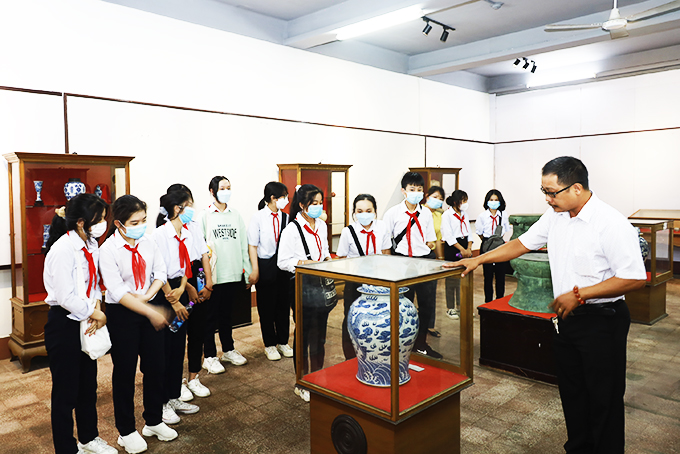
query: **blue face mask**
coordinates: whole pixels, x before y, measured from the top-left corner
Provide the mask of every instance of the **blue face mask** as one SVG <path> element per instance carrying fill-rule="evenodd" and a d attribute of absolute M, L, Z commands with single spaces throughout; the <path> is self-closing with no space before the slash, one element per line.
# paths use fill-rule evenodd
<path fill-rule="evenodd" d="M 358 222 L 363 226 L 366 226 L 372 223 L 375 218 L 375 213 L 371 212 L 363 212 L 359 213 L 356 213 L 356 217 Z"/>
<path fill-rule="evenodd" d="M 442 207 L 443 203 L 443 201 L 439 199 L 433 197 L 429 197 L 427 201 L 427 205 L 432 209 L 438 209 Z"/>
<path fill-rule="evenodd" d="M 320 217 L 323 211 L 323 207 L 322 203 L 317 205 L 311 205 L 308 207 L 307 214 L 310 218 L 315 219 Z"/>
<path fill-rule="evenodd" d="M 500 206 L 500 201 L 488 201 L 488 203 L 487 204 L 490 209 L 497 210 Z"/>
<path fill-rule="evenodd" d="M 423 192 L 407 192 L 406 195 L 406 200 L 410 203 L 414 205 L 418 204 L 423 198 Z"/>
<path fill-rule="evenodd" d="M 179 216 L 182 223 L 182 224 L 186 224 L 190 223 L 193 218 L 194 213 L 194 209 L 192 207 L 186 206 L 183 211 Z"/>
<path fill-rule="evenodd" d="M 137 240 L 141 238 L 145 233 L 147 229 L 147 222 L 133 227 L 131 226 L 125 227 L 126 229 L 124 235 L 132 239 Z"/>

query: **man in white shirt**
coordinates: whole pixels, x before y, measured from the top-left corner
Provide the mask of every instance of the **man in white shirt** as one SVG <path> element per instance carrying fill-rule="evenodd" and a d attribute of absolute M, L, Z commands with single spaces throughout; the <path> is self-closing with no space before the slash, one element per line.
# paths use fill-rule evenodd
<path fill-rule="evenodd" d="M 635 230 L 623 215 L 597 198 L 589 189 L 587 170 L 581 161 L 572 157 L 558 157 L 543 166 L 541 188 L 550 207 L 539 220 L 522 236 L 488 253 L 445 266 L 466 266 L 465 275 L 484 263 L 506 261 L 547 244 L 555 299 L 550 305 L 557 315 L 554 339 L 554 348 L 560 392 L 569 439 L 564 446 L 567 453 L 623 453 L 625 442 L 624 404 L 627 336 L 631 318 L 622 295 L 645 286 L 646 274 Z"/>

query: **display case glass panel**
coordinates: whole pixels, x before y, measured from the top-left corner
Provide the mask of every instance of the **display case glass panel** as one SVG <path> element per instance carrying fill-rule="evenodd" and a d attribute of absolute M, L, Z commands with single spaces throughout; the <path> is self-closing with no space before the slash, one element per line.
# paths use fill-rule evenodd
<path fill-rule="evenodd" d="M 640 230 L 640 233 L 649 246 L 649 253 L 645 260 L 645 267 L 648 274 L 648 283 L 654 286 L 672 278 L 673 248 L 673 221 L 668 220 L 664 221 L 644 219 L 631 219 L 632 225 Z"/>
<path fill-rule="evenodd" d="M 296 277 L 296 354 L 298 359 L 297 378 L 300 385 L 388 420 L 397 421 L 472 384 L 472 290 L 471 276 L 460 279 L 461 269 L 442 269 L 442 261 L 394 256 L 374 255 L 355 258 L 329 261 L 298 267 Z M 460 284 L 461 315 L 459 321 L 446 318 L 446 285 Z M 436 314 L 436 325 L 442 337 L 419 337 L 413 324 L 431 318 L 430 314 Z M 438 359 L 422 354 L 425 349 L 422 340 L 443 357 Z M 410 361 L 404 353 L 411 348 Z M 364 285 L 379 286 L 379 291 Z M 333 301 L 332 290 L 338 294 Z M 332 307 L 322 305 L 327 300 Z"/>
<path fill-rule="evenodd" d="M 418 173 L 422 175 L 425 182 L 424 190 L 426 193 L 431 186 L 439 186 L 443 188 L 447 196 L 459 188 L 459 174 L 462 169 L 457 168 L 422 167 L 424 168 L 410 168 L 409 171 Z M 446 209 L 448 206 L 444 201 L 443 209 Z"/>

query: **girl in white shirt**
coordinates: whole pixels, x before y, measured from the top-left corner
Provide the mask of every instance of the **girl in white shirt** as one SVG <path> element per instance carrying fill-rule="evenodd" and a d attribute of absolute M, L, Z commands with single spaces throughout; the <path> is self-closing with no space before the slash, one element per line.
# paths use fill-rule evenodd
<path fill-rule="evenodd" d="M 193 247 L 193 236 L 186 225 L 192 221 L 194 209 L 190 206 L 191 196 L 184 191 L 173 191 L 160 197 L 161 208 L 154 233 L 154 239 L 167 270 L 167 281 L 153 299 L 151 303 L 171 312 L 171 321 L 176 316 L 186 323 L 189 316 L 186 307 L 189 303 L 186 287 L 188 278 L 192 277 L 190 252 Z M 164 330 L 165 356 L 163 421 L 167 424 L 177 424 L 180 419 L 177 413 L 192 414 L 198 411 L 200 407 L 180 401 L 186 342 L 187 324 L 183 323 L 176 333 L 168 329 Z"/>
<path fill-rule="evenodd" d="M 146 203 L 132 195 L 122 195 L 112 205 L 112 222 L 108 238 L 100 248 L 100 271 L 106 290 L 106 308 L 109 319 L 109 328 L 112 345 L 111 354 L 113 365 L 112 390 L 116 428 L 119 432 L 118 444 L 130 452 L 140 452 L 147 449 L 146 442 L 135 428 L 135 410 L 134 405 L 135 379 L 139 356 L 143 375 L 144 410 L 143 414 L 146 424 L 142 432 L 146 436 L 157 436 L 160 440 L 169 441 L 177 437 L 177 432 L 167 426 L 162 420 L 162 414 L 164 401 L 163 386 L 164 328 L 168 325 L 167 316 L 148 303 L 167 281 L 166 267 L 155 242 L 149 237 L 144 235 L 147 229 Z"/>
<path fill-rule="evenodd" d="M 323 193 L 316 185 L 304 184 L 296 192 L 291 203 L 291 216 L 294 220 L 282 231 L 277 264 L 279 268 L 290 273 L 289 298 L 296 318 L 294 273 L 296 265 L 303 265 L 331 259 L 328 245 L 327 226 L 319 217 L 323 211 Z M 328 316 L 337 300 L 315 301 L 303 294 L 305 304 L 302 316 L 304 331 L 302 342 L 303 350 L 303 375 L 323 368 L 325 353 L 325 345 Z M 312 291 L 316 287 L 322 286 L 321 278 L 309 276 L 305 276 L 304 285 L 306 291 Z M 309 402 L 309 391 L 296 388 L 296 393 Z M 314 306 L 306 304 L 316 302 Z M 309 256 L 305 250 L 309 250 Z"/>
<path fill-rule="evenodd" d="M 277 263 L 279 243 L 282 231 L 288 220 L 288 215 L 282 210 L 288 205 L 288 190 L 283 183 L 271 181 L 264 187 L 264 197 L 258 204 L 259 211 L 252 217 L 248 230 L 249 254 L 253 270 L 250 276 L 250 283 L 256 284 L 256 298 L 262 336 L 265 347 L 265 355 L 270 360 L 280 360 L 281 356 L 292 357 L 294 352 L 288 344 L 290 324 L 290 305 L 288 297 L 288 275 L 277 267 Z"/>
<path fill-rule="evenodd" d="M 477 217 L 476 224 L 476 232 L 480 237 L 483 245 L 495 232 L 499 224 L 502 228 L 502 236 L 511 229 L 505 212 L 506 204 L 502 195 L 499 190 L 493 189 L 486 194 L 483 206 L 486 210 Z M 494 276 L 496 283 L 496 295 L 495 299 L 499 299 L 504 296 L 505 286 L 505 273 L 507 268 L 506 261 L 501 263 L 483 264 L 484 280 L 485 303 L 494 300 L 493 286 Z"/>
<path fill-rule="evenodd" d="M 80 322 L 87 319 L 91 323 L 85 334 L 91 334 L 106 324 L 107 318 L 100 309 L 101 299 L 97 267 L 99 251 L 96 239 L 106 232 L 105 218 L 108 207 L 105 201 L 93 194 L 81 194 L 68 201 L 65 210 L 58 210 L 52 221 L 43 272 L 43 280 L 47 296 L 44 300 L 50 307 L 45 328 L 45 342 L 52 379 L 51 408 L 51 422 L 55 454 L 71 454 L 84 451 L 114 454 L 118 451 L 98 437 L 96 402 L 97 398 L 97 362 L 81 351 Z M 80 444 L 73 436 L 73 414 L 74 408 L 76 412 L 77 431 Z M 77 272 L 78 267 L 82 268 L 82 273 Z M 79 283 L 79 274 L 83 280 Z"/>
<path fill-rule="evenodd" d="M 442 216 L 441 232 L 444 245 L 444 254 L 445 260 L 453 262 L 472 256 L 472 236 L 467 210 L 469 208 L 467 192 L 460 190 L 456 190 L 445 200 L 449 207 Z M 460 280 L 455 278 L 447 278 L 445 282 L 446 288 L 447 316 L 455 320 L 459 319 L 460 309 Z"/>

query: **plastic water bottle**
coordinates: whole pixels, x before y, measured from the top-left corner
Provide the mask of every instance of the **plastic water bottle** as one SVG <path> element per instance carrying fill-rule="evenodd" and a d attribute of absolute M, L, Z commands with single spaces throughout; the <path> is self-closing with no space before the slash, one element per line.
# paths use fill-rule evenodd
<path fill-rule="evenodd" d="M 199 271 L 197 275 L 197 291 L 200 292 L 205 286 L 206 282 L 206 278 L 205 273 L 203 268 L 199 268 Z"/>
<path fill-rule="evenodd" d="M 174 333 L 176 333 L 184 323 L 185 321 L 180 320 L 179 317 L 175 317 L 173 321 L 169 326 L 170 331 Z M 194 305 L 194 301 L 190 301 L 188 305 L 185 307 L 186 311 L 190 314 L 192 310 Z"/>

